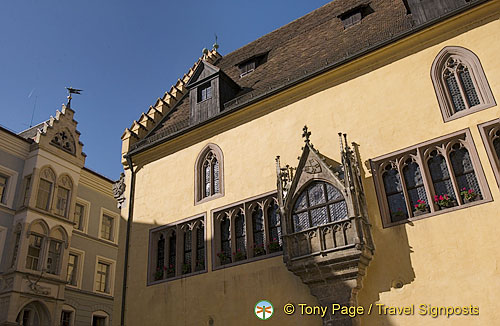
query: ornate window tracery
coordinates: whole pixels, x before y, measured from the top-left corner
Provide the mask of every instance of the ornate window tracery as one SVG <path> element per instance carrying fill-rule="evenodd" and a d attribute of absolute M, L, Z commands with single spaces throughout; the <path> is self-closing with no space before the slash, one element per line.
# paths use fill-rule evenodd
<path fill-rule="evenodd" d="M 49 211 L 51 206 L 52 196 L 54 185 L 56 179 L 56 175 L 52 169 L 46 166 L 40 173 L 40 178 L 38 188 L 36 203 L 36 207 L 44 210 Z"/>
<path fill-rule="evenodd" d="M 484 175 L 481 170 L 479 160 L 473 146 L 470 132 L 466 130 L 415 146 L 411 149 L 384 156 L 371 162 L 384 225 L 388 225 L 422 216 L 430 216 L 442 210 L 451 209 L 475 202 L 480 203 L 491 199 Z"/>
<path fill-rule="evenodd" d="M 479 129 L 489 157 L 493 171 L 497 180 L 497 183 L 500 188 L 500 119 L 496 119 L 479 125 Z"/>
<path fill-rule="evenodd" d="M 154 282 L 173 279 L 190 275 L 196 272 L 201 272 L 206 270 L 205 255 L 205 226 L 204 217 L 199 216 L 186 221 L 182 221 L 174 225 L 170 224 L 150 231 L 150 254 L 149 269 L 149 283 Z"/>
<path fill-rule="evenodd" d="M 467 49 L 460 47 L 445 47 L 438 55 L 434 61 L 431 70 L 431 76 L 435 89 L 437 97 L 445 122 L 496 105 L 483 70 L 478 58 L 474 53 Z"/>
<path fill-rule="evenodd" d="M 198 157 L 196 163 L 195 185 L 196 193 L 196 202 L 201 202 L 209 199 L 218 197 L 223 194 L 223 169 L 222 152 L 219 147 L 213 144 L 208 144 Z"/>
<path fill-rule="evenodd" d="M 294 232 L 298 232 L 303 230 L 343 219 L 348 217 L 347 208 L 344 198 L 340 191 L 327 182 L 321 181 L 313 181 L 300 193 L 294 205 L 292 216 Z"/>
<path fill-rule="evenodd" d="M 282 242 L 281 221 L 278 207 L 276 203 L 277 198 L 275 194 L 269 194 L 256 199 L 251 199 L 214 212 L 213 216 L 215 233 L 213 239 L 214 257 L 213 261 L 215 268 L 232 263 L 236 263 L 257 257 L 262 258 L 267 255 L 282 251 Z"/>
<path fill-rule="evenodd" d="M 52 138 L 51 143 L 56 146 L 60 148 L 73 155 L 75 155 L 76 152 L 75 147 L 75 142 L 73 137 L 70 132 L 66 130 L 61 130 L 63 131 L 60 131 Z"/>

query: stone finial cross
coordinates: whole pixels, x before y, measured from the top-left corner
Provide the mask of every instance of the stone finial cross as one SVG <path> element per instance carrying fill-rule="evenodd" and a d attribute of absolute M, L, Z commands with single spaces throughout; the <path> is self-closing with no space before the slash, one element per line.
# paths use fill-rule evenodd
<path fill-rule="evenodd" d="M 303 128 L 303 132 L 302 137 L 305 138 L 305 142 L 308 143 L 310 142 L 309 138 L 311 134 L 311 133 L 312 132 L 308 131 L 308 128 L 306 124 Z"/>

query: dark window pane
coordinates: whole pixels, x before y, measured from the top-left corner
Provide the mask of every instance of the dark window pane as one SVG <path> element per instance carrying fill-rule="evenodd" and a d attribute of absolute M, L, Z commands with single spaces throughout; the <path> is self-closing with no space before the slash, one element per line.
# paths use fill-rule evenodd
<path fill-rule="evenodd" d="M 308 187 L 309 201 L 309 206 L 315 206 L 326 202 L 324 187 L 323 183 L 316 182 L 314 183 Z"/>
<path fill-rule="evenodd" d="M 332 222 L 342 220 L 348 217 L 348 215 L 347 206 L 345 201 L 341 201 L 341 202 L 336 203 L 329 205 L 329 206 L 331 217 Z"/>
<path fill-rule="evenodd" d="M 303 213 L 294 214 L 293 216 L 294 228 L 295 232 L 298 232 L 306 229 L 309 228 L 309 222 L 308 213 L 306 212 L 301 212 Z"/>
<path fill-rule="evenodd" d="M 470 156 L 468 150 L 464 147 L 461 148 L 450 153 L 450 158 L 455 176 L 457 181 L 460 192 L 472 190 L 475 193 L 481 198 L 481 193 L 478 181 L 477 181 Z"/>
<path fill-rule="evenodd" d="M 205 226 L 201 225 L 197 228 L 196 235 L 196 264 L 196 268 L 195 266 L 196 271 L 204 270 L 205 268 L 205 248 L 204 231 L 204 227 Z"/>
<path fill-rule="evenodd" d="M 167 277 L 171 277 L 175 276 L 176 272 L 176 235 L 175 231 L 173 231 L 170 236 L 169 241 L 169 253 L 168 262 L 167 273 Z"/>
<path fill-rule="evenodd" d="M 420 169 L 419 165 L 415 162 L 409 162 L 403 169 L 403 173 L 409 197 L 410 204 L 412 211 L 416 211 L 415 205 L 417 205 L 419 200 L 423 201 L 427 203 L 427 198 L 424 186 L 423 185 L 423 180 Z"/>
<path fill-rule="evenodd" d="M 281 247 L 282 244 L 281 233 L 281 226 L 279 210 L 278 205 L 273 201 L 271 205 L 268 208 L 268 217 L 270 241 L 278 241 Z"/>
<path fill-rule="evenodd" d="M 493 145 L 497 156 L 500 161 L 500 138 L 498 138 L 493 141 Z"/>
<path fill-rule="evenodd" d="M 299 197 L 296 202 L 294 207 L 294 211 L 300 210 L 304 209 L 308 207 L 306 195 L 307 195 L 307 191 L 304 191 Z"/>
<path fill-rule="evenodd" d="M 384 186 L 388 204 L 391 220 L 394 222 L 406 219 L 408 218 L 408 214 L 407 210 L 400 177 L 399 172 L 394 168 L 390 167 L 383 175 Z"/>
<path fill-rule="evenodd" d="M 157 244 L 157 269 L 161 269 L 159 270 L 162 271 L 164 267 L 165 251 L 165 240 L 163 234 L 161 234 Z"/>
<path fill-rule="evenodd" d="M 312 226 L 316 226 L 325 224 L 329 222 L 328 219 L 327 207 L 321 207 L 316 209 L 311 210 L 311 216 Z"/>
<path fill-rule="evenodd" d="M 472 80 L 467 67 L 463 67 L 463 69 L 459 72 L 459 76 L 460 78 L 470 107 L 481 104 L 480 103 L 480 102 L 477 94 Z"/>
<path fill-rule="evenodd" d="M 184 274 L 189 273 L 191 272 L 192 252 L 192 231 L 190 230 L 186 230 L 184 234 L 184 259 L 182 269 L 182 273 Z"/>
<path fill-rule="evenodd" d="M 252 213 L 252 217 L 253 235 L 254 246 L 257 248 L 258 247 L 264 247 L 264 219 L 262 210 L 257 204 L 253 209 Z"/>
<path fill-rule="evenodd" d="M 327 194 L 328 201 L 337 200 L 342 199 L 343 197 L 340 191 L 336 188 L 329 184 L 326 184 Z"/>
<path fill-rule="evenodd" d="M 450 72 L 448 76 L 445 77 L 446 84 L 448 88 L 449 94 L 452 100 L 452 103 L 456 113 L 463 110 L 466 109 L 460 90 L 460 89 L 454 74 Z"/>

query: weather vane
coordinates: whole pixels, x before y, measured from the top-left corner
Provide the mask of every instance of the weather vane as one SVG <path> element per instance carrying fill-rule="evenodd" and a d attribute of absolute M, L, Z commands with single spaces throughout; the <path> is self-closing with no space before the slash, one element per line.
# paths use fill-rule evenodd
<path fill-rule="evenodd" d="M 82 94 L 79 92 L 84 91 L 80 89 L 76 89 L 71 87 L 66 87 L 66 88 L 68 91 L 68 98 L 67 96 L 68 102 L 66 106 L 68 108 L 70 108 L 71 102 L 72 97 L 71 94 Z"/>

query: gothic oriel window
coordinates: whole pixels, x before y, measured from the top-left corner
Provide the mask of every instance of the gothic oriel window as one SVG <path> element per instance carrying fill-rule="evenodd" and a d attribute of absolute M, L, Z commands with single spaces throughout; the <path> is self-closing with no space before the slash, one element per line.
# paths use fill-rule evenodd
<path fill-rule="evenodd" d="M 197 158 L 196 167 L 196 176 L 195 180 L 196 196 L 196 201 L 201 202 L 206 200 L 209 198 L 216 198 L 223 194 L 223 184 L 222 153 L 219 147 L 210 143 L 201 153 L 201 155 Z"/>
<path fill-rule="evenodd" d="M 469 50 L 461 47 L 445 47 L 438 55 L 434 61 L 431 70 L 431 74 L 440 108 L 445 122 L 496 105 L 484 72 L 477 56 Z"/>
<path fill-rule="evenodd" d="M 296 200 L 293 209 L 292 217 L 293 221 L 294 232 L 298 232 L 310 228 L 343 219 L 348 217 L 347 208 L 344 198 L 340 191 L 327 182 L 321 181 L 313 181 L 302 191 Z"/>
<path fill-rule="evenodd" d="M 497 180 L 498 185 L 500 188 L 500 119 L 496 119 L 482 124 L 479 127 L 483 141 L 485 145 L 491 164 L 494 173 Z"/>
<path fill-rule="evenodd" d="M 444 210 L 480 203 L 491 199 L 484 175 L 474 148 L 469 130 L 465 130 L 427 142 L 415 146 L 407 150 L 386 155 L 371 161 L 378 198 L 383 220 L 385 226 L 402 221 L 406 221 L 421 216 L 430 216 Z"/>
<path fill-rule="evenodd" d="M 148 283 L 160 281 L 176 279 L 178 277 L 184 277 L 197 272 L 201 272 L 206 270 L 205 257 L 205 226 L 204 217 L 195 217 L 195 218 L 172 225 L 172 224 L 160 227 L 150 231 L 150 244 L 149 279 Z"/>

